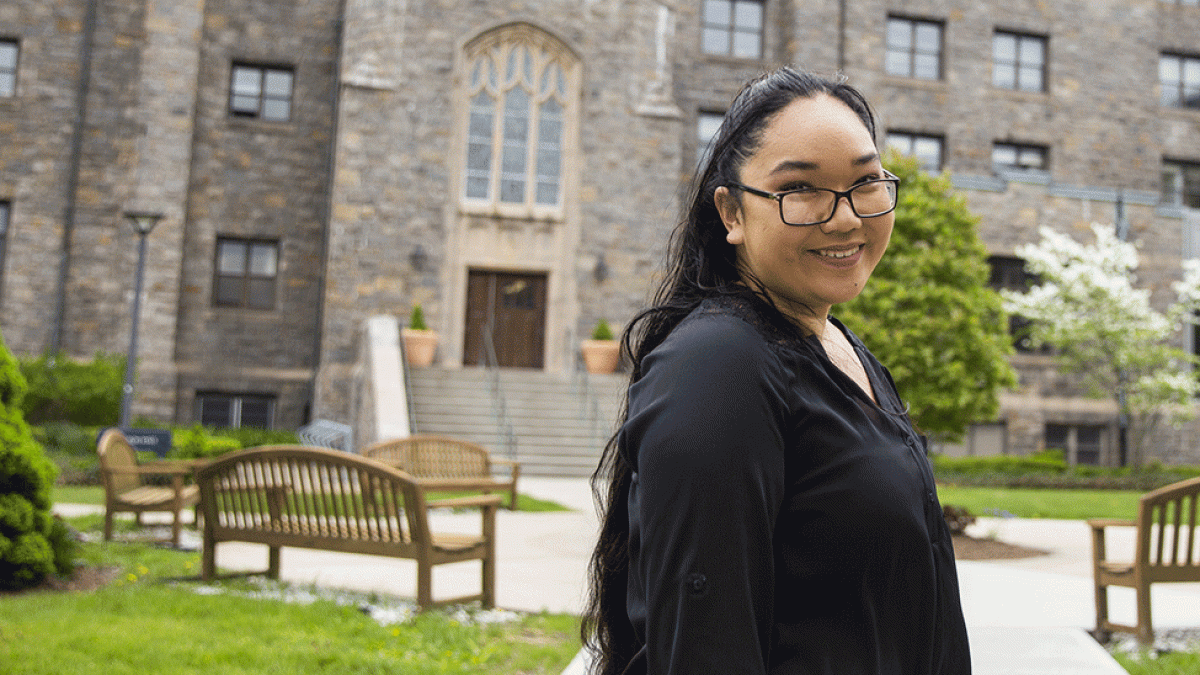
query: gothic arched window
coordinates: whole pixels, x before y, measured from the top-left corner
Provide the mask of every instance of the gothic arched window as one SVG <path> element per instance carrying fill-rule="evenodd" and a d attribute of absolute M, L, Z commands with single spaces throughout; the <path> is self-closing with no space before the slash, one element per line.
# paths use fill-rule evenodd
<path fill-rule="evenodd" d="M 573 119 L 577 75 L 574 59 L 555 39 L 529 26 L 520 25 L 503 28 L 484 35 L 468 46 L 466 76 L 468 113 L 463 197 L 467 204 L 496 206 L 506 211 L 515 207 L 527 211 L 557 209 L 563 204 L 564 164 L 569 122 Z"/>

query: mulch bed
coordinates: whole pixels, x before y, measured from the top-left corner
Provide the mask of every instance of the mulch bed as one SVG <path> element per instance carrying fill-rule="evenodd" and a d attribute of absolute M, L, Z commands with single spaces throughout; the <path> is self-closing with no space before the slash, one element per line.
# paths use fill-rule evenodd
<path fill-rule="evenodd" d="M 956 560 L 977 560 L 1016 559 L 1048 555 L 1047 551 L 1010 544 L 998 540 L 986 538 L 976 538 L 964 535 L 953 535 L 953 543 Z"/>

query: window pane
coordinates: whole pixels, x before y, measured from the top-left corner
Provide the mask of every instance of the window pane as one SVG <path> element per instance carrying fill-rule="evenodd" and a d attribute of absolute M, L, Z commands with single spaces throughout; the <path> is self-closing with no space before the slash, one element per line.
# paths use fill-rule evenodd
<path fill-rule="evenodd" d="M 996 62 L 1011 63 L 1016 60 L 1016 41 L 1015 36 L 1007 34 L 998 34 L 994 36 L 993 45 L 993 57 Z"/>
<path fill-rule="evenodd" d="M 938 55 L 916 54 L 914 58 L 913 77 L 921 79 L 940 79 L 940 68 Z"/>
<path fill-rule="evenodd" d="M 1020 60 L 1023 66 L 1040 66 L 1044 63 L 1043 50 L 1044 45 L 1042 39 L 1031 37 L 1025 37 L 1020 44 Z"/>
<path fill-rule="evenodd" d="M 264 93 L 268 96 L 284 98 L 290 98 L 292 86 L 292 73 L 287 71 L 275 70 L 267 70 L 265 77 Z"/>
<path fill-rule="evenodd" d="M 200 424 L 204 426 L 228 428 L 233 426 L 232 414 L 233 400 L 228 397 L 209 395 L 198 396 L 200 411 Z"/>
<path fill-rule="evenodd" d="M 244 277 L 221 276 L 216 279 L 215 294 L 215 303 L 219 305 L 225 305 L 238 306 L 242 305 L 243 301 L 242 295 L 244 287 Z"/>
<path fill-rule="evenodd" d="M 1017 151 L 1014 146 L 1006 145 L 997 145 L 993 147 L 992 160 L 993 164 L 1003 166 L 1015 166 L 1017 162 Z"/>
<path fill-rule="evenodd" d="M 709 25 L 730 26 L 732 22 L 732 3 L 728 0 L 705 0 L 704 7 L 704 22 Z"/>
<path fill-rule="evenodd" d="M 739 33 L 733 34 L 733 55 L 740 58 L 758 58 L 761 54 L 760 37 L 758 33 Z"/>
<path fill-rule="evenodd" d="M 231 100 L 231 109 L 234 113 L 252 115 L 258 115 L 259 98 L 255 97 L 240 96 L 234 95 Z"/>
<path fill-rule="evenodd" d="M 737 28 L 750 30 L 757 33 L 761 30 L 763 22 L 763 8 L 761 2 L 751 2 L 743 1 L 737 3 L 734 9 L 734 20 L 733 25 Z"/>
<path fill-rule="evenodd" d="M 1016 87 L 1016 70 L 1011 64 L 1003 64 L 998 62 L 994 65 L 993 74 L 993 85 L 1001 88 L 1012 89 Z"/>
<path fill-rule="evenodd" d="M 246 245 L 240 242 L 226 241 L 219 241 L 218 246 L 218 273 L 223 274 L 231 274 L 240 275 L 244 274 L 246 267 Z"/>
<path fill-rule="evenodd" d="M 0 96 L 7 97 L 15 95 L 16 76 L 12 73 L 8 73 L 0 72 Z"/>
<path fill-rule="evenodd" d="M 524 202 L 528 145 L 529 98 L 524 90 L 519 87 L 508 92 L 505 102 L 504 133 L 501 161 L 501 201 L 513 203 Z"/>
<path fill-rule="evenodd" d="M 928 138 L 918 138 L 914 144 L 913 154 L 921 160 L 922 169 L 931 172 L 935 172 L 940 170 L 942 164 L 941 155 L 942 148 L 940 139 Z"/>
<path fill-rule="evenodd" d="M 263 119 L 275 121 L 286 121 L 290 115 L 290 104 L 288 100 L 268 99 L 264 101 L 262 115 Z"/>
<path fill-rule="evenodd" d="M 562 144 L 562 108 L 555 100 L 550 100 L 542 105 L 538 136 L 539 140 L 536 171 L 538 181 L 537 202 L 543 204 L 556 204 L 558 200 L 558 187 L 560 172 Z"/>
<path fill-rule="evenodd" d="M 907 52 L 898 52 L 890 51 L 886 54 L 885 67 L 887 73 L 893 75 L 906 76 L 910 74 L 910 69 L 911 65 L 910 56 Z"/>
<path fill-rule="evenodd" d="M 16 69 L 18 52 L 18 45 L 9 41 L 2 41 L 0 44 L 0 70 L 6 70 L 11 71 Z"/>
<path fill-rule="evenodd" d="M 248 280 L 247 285 L 248 291 L 247 306 L 256 309 L 273 309 L 275 302 L 275 280 L 273 277 L 264 279 L 260 278 L 252 278 Z"/>
<path fill-rule="evenodd" d="M 271 400 L 262 398 L 253 398 L 247 397 L 242 399 L 241 406 L 240 427 L 271 428 L 271 414 L 273 406 Z"/>
<path fill-rule="evenodd" d="M 239 66 L 235 66 L 233 73 L 232 90 L 235 95 L 244 95 L 256 97 L 260 95 L 261 91 L 261 71 L 258 69 Z"/>
<path fill-rule="evenodd" d="M 258 276 L 275 276 L 277 272 L 277 251 L 276 246 L 272 244 L 256 243 L 251 248 L 249 271 L 251 275 Z"/>
<path fill-rule="evenodd" d="M 703 29 L 703 52 L 711 54 L 725 54 L 729 52 L 729 35 L 728 31 L 710 28 Z"/>
<path fill-rule="evenodd" d="M 917 51 L 927 53 L 940 53 L 940 27 L 935 24 L 925 23 L 917 23 L 915 32 L 916 46 Z"/>
<path fill-rule="evenodd" d="M 1019 89 L 1026 91 L 1043 91 L 1042 72 L 1041 67 L 1022 67 L 1020 71 L 1020 82 Z"/>
<path fill-rule="evenodd" d="M 1159 72 L 1160 76 L 1160 82 L 1167 84 L 1177 84 L 1180 79 L 1180 61 L 1177 57 L 1164 56 L 1160 58 Z"/>
<path fill-rule="evenodd" d="M 911 24 L 909 21 L 898 19 L 889 19 L 887 26 L 887 48 L 892 49 L 907 51 L 912 47 L 912 33 Z"/>

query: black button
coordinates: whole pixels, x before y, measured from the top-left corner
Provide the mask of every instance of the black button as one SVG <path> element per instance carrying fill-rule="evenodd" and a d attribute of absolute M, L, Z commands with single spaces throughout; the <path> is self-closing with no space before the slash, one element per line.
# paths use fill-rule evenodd
<path fill-rule="evenodd" d="M 929 490 L 928 495 L 928 500 L 932 503 L 936 503 L 936 497 L 935 492 Z"/>
<path fill-rule="evenodd" d="M 695 595 L 703 595 L 707 588 L 707 580 L 704 574 L 696 573 L 691 573 L 686 580 L 685 585 L 690 594 Z"/>

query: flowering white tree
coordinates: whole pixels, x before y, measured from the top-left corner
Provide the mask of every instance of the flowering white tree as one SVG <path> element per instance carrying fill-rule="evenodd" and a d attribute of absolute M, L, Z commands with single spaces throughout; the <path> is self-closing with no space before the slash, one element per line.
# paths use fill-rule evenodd
<path fill-rule="evenodd" d="M 1005 310 L 1031 320 L 1029 340 L 1035 345 L 1050 345 L 1062 370 L 1077 374 L 1093 396 L 1110 397 L 1117 403 L 1119 413 L 1128 423 L 1128 460 L 1135 465 L 1142 463 L 1150 436 L 1164 419 L 1176 424 L 1190 416 L 1198 383 L 1189 365 L 1196 359 L 1170 343 L 1183 321 L 1194 321 L 1192 308 L 1200 308 L 1200 265 L 1187 266 L 1184 280 L 1174 285 L 1180 301 L 1163 314 L 1150 305 L 1150 289 L 1135 288 L 1138 253 L 1135 244 L 1119 240 L 1112 225 L 1092 224 L 1096 242 L 1088 246 L 1043 226 L 1039 243 L 1018 247 L 1016 251 L 1040 282 L 1024 293 L 1004 291 Z"/>

